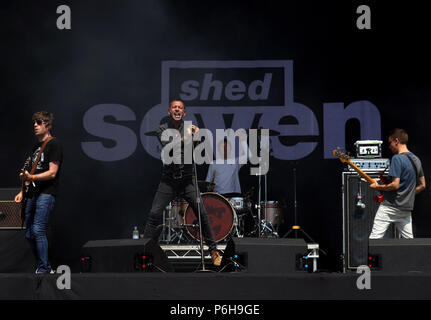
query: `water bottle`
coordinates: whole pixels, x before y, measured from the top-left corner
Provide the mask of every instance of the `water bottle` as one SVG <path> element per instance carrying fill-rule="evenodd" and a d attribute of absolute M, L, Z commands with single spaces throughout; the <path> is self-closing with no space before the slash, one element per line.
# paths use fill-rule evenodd
<path fill-rule="evenodd" d="M 139 239 L 139 232 L 137 226 L 134 226 L 134 228 L 132 234 L 132 238 L 135 239 Z"/>

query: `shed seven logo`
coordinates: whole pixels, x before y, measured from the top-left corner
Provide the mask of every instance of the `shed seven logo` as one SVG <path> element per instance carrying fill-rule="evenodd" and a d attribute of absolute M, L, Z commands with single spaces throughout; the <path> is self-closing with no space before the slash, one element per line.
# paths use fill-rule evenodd
<path fill-rule="evenodd" d="M 142 119 L 137 119 L 134 109 L 120 104 L 100 104 L 90 107 L 83 117 L 83 127 L 88 134 L 95 137 L 81 143 L 82 150 L 90 158 L 101 161 L 118 161 L 126 159 L 134 153 L 140 144 L 153 157 L 160 158 L 161 149 L 157 138 L 147 134 L 157 129 L 160 123 L 167 115 L 169 100 L 182 99 L 187 107 L 187 120 L 212 132 L 214 139 L 223 138 L 215 134 L 216 130 L 262 128 L 278 131 L 279 135 L 269 137 L 274 157 L 281 160 L 298 160 L 308 156 L 314 151 L 319 143 L 323 143 L 323 158 L 333 158 L 332 149 L 345 147 L 345 125 L 348 120 L 357 119 L 360 123 L 361 139 L 380 139 L 381 131 L 380 112 L 374 104 L 366 100 L 355 101 L 345 106 L 344 102 L 323 102 L 323 117 L 320 128 L 314 109 L 293 100 L 293 60 L 216 61 L 166 61 L 162 62 L 161 93 L 160 104 L 150 107 Z M 141 120 L 139 132 L 135 132 L 127 125 Z M 109 146 L 102 143 L 107 139 L 113 141 Z M 213 141 L 216 146 L 218 141 Z"/>

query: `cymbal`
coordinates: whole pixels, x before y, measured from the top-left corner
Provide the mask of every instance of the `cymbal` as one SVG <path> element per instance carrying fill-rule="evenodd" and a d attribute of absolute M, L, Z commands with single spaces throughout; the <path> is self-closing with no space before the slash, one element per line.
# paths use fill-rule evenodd
<path fill-rule="evenodd" d="M 156 131 L 152 131 L 144 133 L 146 136 L 158 136 L 158 132 Z"/>
<path fill-rule="evenodd" d="M 268 133 L 269 136 L 276 136 L 280 135 L 280 132 L 276 131 L 277 130 L 267 129 L 269 130 Z M 257 134 L 259 135 L 263 135 L 262 129 L 265 129 L 263 128 L 258 128 L 260 129 L 255 129 L 253 130 L 257 130 Z M 251 129 L 247 129 L 246 131 L 248 135 Z"/>

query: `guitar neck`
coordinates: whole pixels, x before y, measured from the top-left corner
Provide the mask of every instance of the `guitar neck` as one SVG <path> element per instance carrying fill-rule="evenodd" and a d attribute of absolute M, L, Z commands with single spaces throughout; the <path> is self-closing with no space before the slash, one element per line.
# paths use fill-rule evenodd
<path fill-rule="evenodd" d="M 349 160 L 346 162 L 363 178 L 370 184 L 374 183 L 375 182 L 374 179 L 373 179 L 360 169 L 354 164 Z"/>

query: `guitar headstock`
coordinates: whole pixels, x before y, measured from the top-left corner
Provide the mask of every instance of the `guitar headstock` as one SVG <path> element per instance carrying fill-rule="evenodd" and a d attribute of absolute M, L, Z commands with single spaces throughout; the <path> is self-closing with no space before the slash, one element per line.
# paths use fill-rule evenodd
<path fill-rule="evenodd" d="M 334 157 L 335 156 L 338 157 L 341 162 L 345 163 L 349 161 L 350 161 L 350 156 L 349 156 L 346 154 L 337 149 L 334 149 L 332 153 Z"/>
<path fill-rule="evenodd" d="M 31 157 L 28 157 L 22 169 L 21 170 L 22 173 L 26 171 L 29 167 L 30 165 Z"/>

